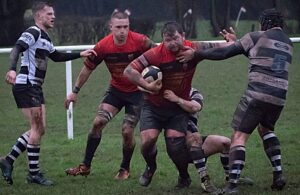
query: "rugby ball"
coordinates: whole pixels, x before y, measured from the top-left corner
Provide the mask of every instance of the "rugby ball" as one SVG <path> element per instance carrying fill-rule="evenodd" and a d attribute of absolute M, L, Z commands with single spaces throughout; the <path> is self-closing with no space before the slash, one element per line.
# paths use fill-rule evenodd
<path fill-rule="evenodd" d="M 148 82 L 152 82 L 156 80 L 162 80 L 162 73 L 160 69 L 157 67 L 152 65 L 147 67 L 142 71 L 142 75 L 144 79 Z"/>

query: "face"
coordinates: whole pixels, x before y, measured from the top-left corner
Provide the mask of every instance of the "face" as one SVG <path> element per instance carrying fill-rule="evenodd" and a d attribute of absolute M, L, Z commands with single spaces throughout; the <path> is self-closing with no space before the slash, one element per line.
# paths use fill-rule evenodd
<path fill-rule="evenodd" d="M 116 43 L 117 44 L 121 44 L 125 43 L 128 35 L 129 29 L 129 19 L 118 19 L 114 18 L 112 19 L 111 20 L 110 29 Z"/>
<path fill-rule="evenodd" d="M 37 12 L 37 19 L 39 24 L 43 26 L 42 27 L 46 30 L 47 29 L 53 28 L 54 24 L 55 16 L 54 12 L 53 7 L 45 6 L 43 9 Z"/>
<path fill-rule="evenodd" d="M 178 53 L 183 46 L 184 38 L 184 36 L 179 33 L 178 32 L 177 30 L 176 33 L 172 35 L 171 35 L 167 33 L 163 34 L 163 42 L 167 49 L 173 53 Z"/>

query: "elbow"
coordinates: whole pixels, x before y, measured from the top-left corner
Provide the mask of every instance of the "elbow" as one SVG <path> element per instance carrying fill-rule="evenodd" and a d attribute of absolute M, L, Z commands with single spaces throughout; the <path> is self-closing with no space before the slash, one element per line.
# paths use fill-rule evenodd
<path fill-rule="evenodd" d="M 128 78 L 130 78 L 130 67 L 128 66 L 124 69 L 123 74 L 124 76 Z"/>
<path fill-rule="evenodd" d="M 201 111 L 201 106 L 192 106 L 191 111 L 193 113 L 195 113 Z"/>

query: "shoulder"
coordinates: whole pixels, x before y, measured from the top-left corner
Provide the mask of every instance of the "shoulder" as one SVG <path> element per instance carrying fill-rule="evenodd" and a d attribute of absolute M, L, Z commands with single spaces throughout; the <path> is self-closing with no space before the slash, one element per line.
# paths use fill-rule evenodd
<path fill-rule="evenodd" d="M 106 36 L 97 42 L 94 48 L 96 51 L 97 53 L 97 50 L 100 50 L 107 47 L 107 46 L 112 45 L 113 41 L 113 37 L 112 34 L 110 34 Z"/>
<path fill-rule="evenodd" d="M 35 41 L 37 41 L 37 40 L 41 34 L 41 29 L 36 26 L 32 26 L 28 28 L 23 32 L 22 36 L 30 35 L 34 37 Z"/>
<path fill-rule="evenodd" d="M 164 52 L 163 53 L 164 49 L 162 48 L 164 48 L 162 44 L 159 45 L 159 46 L 152 48 L 145 52 L 143 55 L 148 61 L 151 64 L 156 64 L 160 62 L 160 58 L 161 59 Z"/>
<path fill-rule="evenodd" d="M 133 38 L 141 38 L 146 36 L 144 35 L 133 31 L 129 31 L 128 33 L 128 37 L 129 36 Z"/>

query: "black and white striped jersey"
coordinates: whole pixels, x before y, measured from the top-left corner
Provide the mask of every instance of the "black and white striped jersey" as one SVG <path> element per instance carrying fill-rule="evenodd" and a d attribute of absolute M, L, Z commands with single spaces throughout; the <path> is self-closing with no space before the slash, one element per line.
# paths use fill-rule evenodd
<path fill-rule="evenodd" d="M 17 41 L 15 45 L 20 45 L 21 47 L 27 49 L 22 53 L 21 60 L 21 66 L 20 71 L 16 79 L 16 84 L 27 84 L 29 80 L 30 84 L 41 85 L 43 84 L 46 73 L 47 67 L 48 58 L 49 54 L 54 52 L 55 50 L 54 46 L 47 33 L 41 29 L 36 26 L 32 26 L 22 33 L 22 34 Z"/>
<path fill-rule="evenodd" d="M 287 35 L 279 28 L 273 28 L 266 31 L 261 31 L 248 33 L 235 44 L 240 44 L 245 52 L 249 59 L 248 86 L 244 96 L 249 98 L 253 98 L 258 100 L 276 105 L 284 105 L 288 88 L 288 68 L 292 61 L 292 54 L 293 48 L 292 43 Z"/>
<path fill-rule="evenodd" d="M 201 106 L 202 107 L 203 107 L 203 103 L 204 99 L 200 92 L 196 89 L 195 88 L 191 88 L 190 92 L 189 96 L 190 94 L 190 99 L 191 101 L 195 101 L 199 103 Z M 189 121 L 190 119 L 196 126 L 198 122 L 198 118 L 199 112 L 195 112 L 197 113 L 190 113 L 189 117 Z"/>

